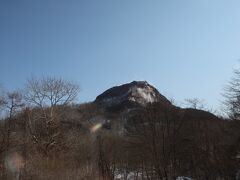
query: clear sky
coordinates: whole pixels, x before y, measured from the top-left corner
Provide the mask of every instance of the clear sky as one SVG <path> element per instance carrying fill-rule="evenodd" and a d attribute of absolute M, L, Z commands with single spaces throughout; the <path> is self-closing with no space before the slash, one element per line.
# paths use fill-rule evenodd
<path fill-rule="evenodd" d="M 11 90 L 17 88 L 22 88 L 27 78 L 31 76 L 53 75 L 78 82 L 82 88 L 79 99 L 82 102 L 94 100 L 98 94 L 110 87 L 135 80 L 146 80 L 158 88 L 162 94 L 175 99 L 180 102 L 187 98 L 197 97 L 206 101 L 211 106 L 215 108 L 219 105 L 223 88 L 231 76 L 233 68 L 237 66 L 240 55 L 240 1 L 228 0 L 0 0 L 0 82 L 6 89 Z"/>

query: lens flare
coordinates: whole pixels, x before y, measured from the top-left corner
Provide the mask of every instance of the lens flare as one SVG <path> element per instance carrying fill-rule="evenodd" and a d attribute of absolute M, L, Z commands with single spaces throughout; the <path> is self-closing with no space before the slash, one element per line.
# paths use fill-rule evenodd
<path fill-rule="evenodd" d="M 13 152 L 15 153 L 12 153 L 8 155 L 7 156 L 5 159 L 5 165 L 8 170 L 13 173 L 16 173 L 20 172 L 21 168 L 23 168 L 24 164 L 24 160 L 23 160 L 22 156 L 20 156 L 17 152 Z"/>
<path fill-rule="evenodd" d="M 102 127 L 102 125 L 103 124 L 99 123 L 97 124 L 92 127 L 91 127 L 90 131 L 92 132 L 90 133 L 94 133 Z"/>

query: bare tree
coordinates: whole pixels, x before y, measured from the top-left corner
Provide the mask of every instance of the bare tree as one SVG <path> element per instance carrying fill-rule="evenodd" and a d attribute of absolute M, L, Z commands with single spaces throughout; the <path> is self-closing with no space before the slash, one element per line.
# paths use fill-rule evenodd
<path fill-rule="evenodd" d="M 3 109 L 5 104 L 5 99 L 4 94 L 0 86 L 0 113 Z"/>
<path fill-rule="evenodd" d="M 73 102 L 76 98 L 78 94 L 79 90 L 79 86 L 74 83 L 65 80 L 61 78 L 51 77 L 45 77 L 38 79 L 33 77 L 27 81 L 27 83 L 26 88 L 27 92 L 25 97 L 28 102 L 39 107 L 53 107 L 59 105 L 67 105 Z"/>
<path fill-rule="evenodd" d="M 129 139 L 129 144 L 131 152 L 139 162 L 135 164 L 140 165 L 142 161 L 142 167 L 136 167 L 142 169 L 142 173 L 152 178 L 149 179 L 173 179 L 176 175 L 178 167 L 177 158 L 177 146 L 179 135 L 179 131 L 182 125 L 182 113 L 178 112 L 176 108 L 172 107 L 165 106 L 160 104 L 152 104 L 147 107 L 144 111 L 137 114 L 128 120 L 128 126 L 126 126 L 127 132 Z"/>
<path fill-rule="evenodd" d="M 5 103 L 4 98 L 0 96 L 0 110 L 2 108 Z"/>
<path fill-rule="evenodd" d="M 4 103 L 7 114 L 7 119 L 5 121 L 5 128 L 7 132 L 7 138 L 8 146 L 9 146 L 11 131 L 12 128 L 14 123 L 12 121 L 14 120 L 14 116 L 20 111 L 21 111 L 24 106 L 22 95 L 20 91 L 14 91 L 12 92 L 8 92 L 6 95 L 5 100 L 4 98 Z"/>
<path fill-rule="evenodd" d="M 240 69 L 236 69 L 235 71 L 234 69 L 234 74 L 233 76 L 226 87 L 225 86 L 225 91 L 223 94 L 223 95 L 225 99 L 224 106 L 225 104 L 225 110 L 227 114 L 228 114 L 230 118 L 236 120 L 240 120 Z"/>
<path fill-rule="evenodd" d="M 23 100 L 23 99 L 22 95 L 20 91 L 15 91 L 7 93 L 5 100 L 5 105 L 8 111 L 9 117 L 9 119 L 13 119 L 12 118 L 17 112 L 21 110 L 24 105 Z"/>
<path fill-rule="evenodd" d="M 52 77 L 44 77 L 39 79 L 35 78 L 32 78 L 27 81 L 25 99 L 30 105 L 34 107 L 31 111 L 28 111 L 28 123 L 29 131 L 34 141 L 45 154 L 48 154 L 49 150 L 56 146 L 57 141 L 60 137 L 59 126 L 59 119 L 60 117 L 59 106 L 69 105 L 69 104 L 73 103 L 77 96 L 79 91 L 79 86 L 74 83 L 64 80 L 60 78 Z"/>
<path fill-rule="evenodd" d="M 1 127 L 0 125 L 0 140 L 1 138 L 0 143 L 0 161 L 1 159 L 1 153 L 5 151 L 6 147 L 6 141 L 7 143 L 6 138 L 7 140 L 6 135 L 6 131 L 4 126 L 2 126 L 3 124 L 3 120 L 1 124 L 0 122 Z M 5 100 L 3 93 L 1 91 L 0 98 L 0 112 L 2 112 L 2 110 L 3 110 L 6 103 Z M 2 117 L 1 118 L 2 120 Z"/>
<path fill-rule="evenodd" d="M 6 144 L 8 148 L 10 141 L 10 137 L 12 125 L 13 124 L 12 122 L 16 113 L 20 111 L 24 105 L 22 97 L 22 93 L 21 95 L 20 91 L 12 91 L 14 92 L 9 92 L 4 95 L 3 94 L 0 98 L 0 105 L 2 109 L 3 110 L 5 111 L 4 118 L 4 129 L 2 130 L 2 134 L 4 137 L 5 144 Z"/>
<path fill-rule="evenodd" d="M 5 113 L 1 114 L 0 131 L 0 178 L 3 178 L 6 174 L 4 166 L 3 167 L 4 153 L 5 153 L 10 149 L 11 141 L 11 134 L 13 126 L 11 126 L 15 123 L 12 123 L 16 115 L 20 110 L 23 106 L 21 93 L 17 91 L 10 92 L 6 93 L 2 91 L 1 90 L 0 97 L 0 111 Z"/>
<path fill-rule="evenodd" d="M 189 107 L 195 109 L 204 109 L 204 100 L 201 100 L 197 98 L 192 98 L 188 99 L 185 99 L 185 102 L 187 103 L 185 103 L 187 107 Z"/>

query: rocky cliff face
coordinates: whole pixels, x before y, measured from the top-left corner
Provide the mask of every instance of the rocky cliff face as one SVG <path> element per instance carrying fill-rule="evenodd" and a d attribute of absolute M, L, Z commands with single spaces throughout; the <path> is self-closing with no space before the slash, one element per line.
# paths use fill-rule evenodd
<path fill-rule="evenodd" d="M 133 81 L 133 82 L 113 87 L 107 90 L 101 94 L 96 98 L 95 102 L 102 105 L 106 107 L 117 108 L 115 107 L 120 108 L 134 106 L 139 106 L 143 107 L 147 105 L 149 103 L 159 102 L 163 103 L 167 105 L 171 105 L 170 101 L 158 92 L 158 90 L 151 85 L 145 81 Z"/>

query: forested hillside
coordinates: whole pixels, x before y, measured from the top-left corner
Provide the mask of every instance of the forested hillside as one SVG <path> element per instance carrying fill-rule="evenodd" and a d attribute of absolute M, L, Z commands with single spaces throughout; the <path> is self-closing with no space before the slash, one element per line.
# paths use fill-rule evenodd
<path fill-rule="evenodd" d="M 183 108 L 175 106 L 154 88 L 146 82 L 134 82 L 109 89 L 90 103 L 78 104 L 74 101 L 80 88 L 75 84 L 58 78 L 47 77 L 47 78 L 28 80 L 25 90 L 2 94 L 1 103 L 3 112 L 0 124 L 0 165 L 1 179 L 25 179 L 44 180 L 87 179 L 91 180 L 98 179 L 110 180 L 115 179 L 129 180 L 134 179 L 149 179 L 170 180 L 185 176 L 200 180 L 235 179 L 239 168 L 240 136 L 240 121 L 233 118 L 223 118 L 206 111 L 193 108 Z"/>

